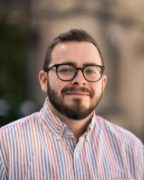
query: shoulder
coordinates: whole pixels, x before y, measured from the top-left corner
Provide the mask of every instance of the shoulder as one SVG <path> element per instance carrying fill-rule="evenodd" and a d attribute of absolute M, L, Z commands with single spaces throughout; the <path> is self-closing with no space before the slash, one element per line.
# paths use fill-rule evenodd
<path fill-rule="evenodd" d="M 123 128 L 110 122 L 103 118 L 99 116 L 96 116 L 95 127 L 96 131 L 95 132 L 95 137 L 93 137 L 94 140 L 96 136 L 98 136 L 97 141 L 98 147 L 99 143 L 107 157 L 114 158 L 114 162 L 120 165 L 120 167 L 126 167 L 128 171 L 129 168 L 130 173 L 135 173 L 136 178 L 137 177 L 144 177 L 144 146 L 140 139 L 130 131 Z M 135 179 L 139 179 L 141 178 L 137 178 Z"/>
<path fill-rule="evenodd" d="M 24 130 L 25 129 L 31 126 L 35 123 L 36 123 L 36 122 L 38 118 L 36 118 L 40 115 L 39 114 L 37 111 L 36 113 L 34 113 L 30 115 L 14 121 L 6 125 L 1 127 L 0 130 L 0 135 L 7 133 L 15 132 Z"/>
<path fill-rule="evenodd" d="M 122 144 L 124 146 L 129 146 L 133 148 L 136 146 L 141 146 L 144 150 L 144 146 L 139 138 L 134 134 L 128 130 L 124 128 L 112 123 L 105 119 L 99 116 L 96 116 L 97 120 L 98 121 L 100 125 L 100 130 L 101 128 L 102 132 L 107 139 L 109 139 L 109 141 L 117 143 Z"/>

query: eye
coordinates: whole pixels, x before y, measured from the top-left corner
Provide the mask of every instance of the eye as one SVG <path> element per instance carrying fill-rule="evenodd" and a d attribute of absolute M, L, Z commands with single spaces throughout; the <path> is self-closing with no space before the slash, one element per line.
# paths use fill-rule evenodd
<path fill-rule="evenodd" d="M 87 75 L 96 74 L 98 73 L 98 71 L 96 67 L 87 67 L 85 70 L 85 72 Z"/>
<path fill-rule="evenodd" d="M 74 72 L 74 68 L 72 66 L 68 65 L 62 65 L 58 67 L 58 73 L 65 74 L 69 74 Z"/>

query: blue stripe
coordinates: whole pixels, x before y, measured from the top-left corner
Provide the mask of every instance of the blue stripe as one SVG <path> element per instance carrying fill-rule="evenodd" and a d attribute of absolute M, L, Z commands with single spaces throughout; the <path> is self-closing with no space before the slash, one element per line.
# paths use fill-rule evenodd
<path fill-rule="evenodd" d="M 94 116 L 90 125 L 90 129 L 82 136 L 77 144 L 76 143 L 71 131 L 60 122 L 59 120 L 55 119 L 50 109 L 47 112 L 47 102 L 41 111 L 32 115 L 17 121 L 0 129 L 0 179 L 21 180 L 20 174 L 24 172 L 22 179 L 34 180 L 36 179 L 49 180 L 89 180 L 122 179 L 133 179 L 144 180 L 144 146 L 134 135 L 123 129 L 108 122 L 104 119 L 100 117 Z M 4 145 L 8 147 L 5 151 Z M 20 148 L 24 146 L 24 150 Z M 56 176 L 58 173 L 58 179 Z M 23 162 L 21 161 L 25 158 Z"/>

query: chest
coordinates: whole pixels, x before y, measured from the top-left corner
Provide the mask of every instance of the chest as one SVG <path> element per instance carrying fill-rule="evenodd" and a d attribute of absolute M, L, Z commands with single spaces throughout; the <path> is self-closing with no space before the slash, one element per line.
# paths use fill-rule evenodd
<path fill-rule="evenodd" d="M 91 141 L 86 141 L 83 137 L 77 144 L 71 139 L 58 139 L 50 134 L 46 136 L 36 136 L 32 138 L 21 139 L 17 140 L 17 144 L 11 144 L 11 150 L 8 155 L 9 159 L 7 163 L 7 168 L 9 172 L 9 179 L 25 179 L 29 180 L 36 179 L 40 179 L 44 180 L 51 179 L 75 180 L 80 179 L 93 179 L 97 180 L 102 179 L 120 179 L 134 179 L 135 175 L 135 167 L 133 163 L 131 163 L 132 159 L 128 161 L 127 153 L 112 149 L 112 147 L 107 147 L 104 141 L 97 143 L 95 140 Z"/>

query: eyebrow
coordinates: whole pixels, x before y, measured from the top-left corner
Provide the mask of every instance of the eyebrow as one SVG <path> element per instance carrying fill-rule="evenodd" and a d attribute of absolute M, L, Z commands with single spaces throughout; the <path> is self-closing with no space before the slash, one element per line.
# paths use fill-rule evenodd
<path fill-rule="evenodd" d="M 95 63 L 84 63 L 83 66 L 94 65 L 102 66 L 102 65 Z"/>
<path fill-rule="evenodd" d="M 61 64 L 65 64 L 72 65 L 76 67 L 77 67 L 76 63 L 70 61 L 66 61 L 64 62 L 59 63 Z M 84 63 L 82 67 L 90 65 L 96 65 L 103 66 L 101 64 L 93 63 Z"/>
<path fill-rule="evenodd" d="M 76 63 L 74 63 L 70 61 L 64 61 L 66 62 L 62 62 L 59 64 L 64 64 L 76 66 Z"/>

